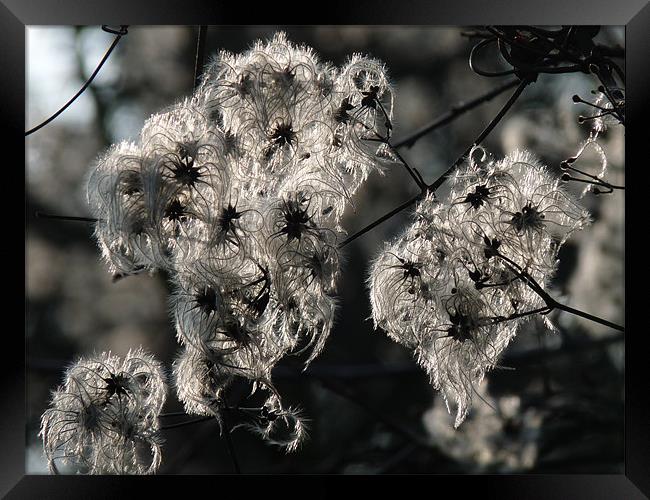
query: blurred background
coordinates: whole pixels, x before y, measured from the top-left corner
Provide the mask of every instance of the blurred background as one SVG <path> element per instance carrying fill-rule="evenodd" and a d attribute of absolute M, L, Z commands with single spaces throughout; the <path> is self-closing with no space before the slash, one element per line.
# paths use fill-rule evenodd
<path fill-rule="evenodd" d="M 286 455 L 243 430 L 234 431 L 233 442 L 244 473 L 609 473 L 623 473 L 624 342 L 615 331 L 564 313 L 550 316 L 560 331 L 553 333 L 534 320 L 521 330 L 502 358 L 502 367 L 489 372 L 467 420 L 456 430 L 443 402 L 405 348 L 390 341 L 382 331 L 373 331 L 365 282 L 368 265 L 384 241 L 398 234 L 408 220 L 408 210 L 345 247 L 338 319 L 324 352 L 303 375 L 280 362 L 274 377 L 286 404 L 301 406 L 310 420 L 310 439 L 294 454 Z M 26 234 L 27 348 L 27 474 L 47 473 L 38 433 L 41 416 L 67 365 L 80 355 L 109 350 L 120 355 L 142 344 L 169 367 L 178 349 L 167 308 L 168 286 L 163 275 L 135 275 L 113 283 L 92 238 L 92 224 L 33 217 L 34 211 L 88 217 L 84 182 L 94 159 L 111 143 L 136 136 L 147 117 L 192 92 L 198 27 L 131 27 L 93 83 L 58 119 L 27 138 L 27 230 Z M 467 57 L 475 41 L 461 35 L 466 29 L 455 27 L 338 27 L 214 26 L 207 31 L 207 55 L 223 49 L 239 52 L 282 28 L 292 41 L 310 44 L 322 58 L 339 65 L 354 51 L 368 54 L 385 62 L 396 88 L 394 135 L 396 141 L 432 121 L 456 104 L 474 98 L 510 78 L 484 78 L 470 71 Z M 623 325 L 624 319 L 624 193 L 620 190 L 606 196 L 587 195 L 582 201 L 592 214 L 595 223 L 563 246 L 552 295 L 571 305 Z M 518 147 L 528 147 L 553 169 L 576 152 L 589 133 L 588 124 L 578 124 L 578 115 L 589 110 L 571 101 L 573 93 L 586 98 L 598 85 L 588 74 L 540 75 L 484 144 L 497 158 Z M 81 27 L 27 27 L 28 69 L 27 130 L 51 115 L 83 85 L 114 38 L 97 26 Z M 451 165 L 499 110 L 511 90 L 424 137 L 401 154 L 430 182 Z M 231 465 L 216 423 L 211 421 L 164 431 L 162 474 L 231 473 Z M 382 176 L 372 176 L 358 194 L 343 224 L 350 234 L 416 194 L 416 187 L 400 167 Z M 600 139 L 609 160 L 608 181 L 624 185 L 624 134 L 621 126 L 612 128 Z M 605 27 L 597 37 L 602 44 L 624 46 L 624 27 Z M 183 410 L 171 390 L 165 412 Z M 596 158 L 582 158 L 582 167 L 596 171 Z"/>

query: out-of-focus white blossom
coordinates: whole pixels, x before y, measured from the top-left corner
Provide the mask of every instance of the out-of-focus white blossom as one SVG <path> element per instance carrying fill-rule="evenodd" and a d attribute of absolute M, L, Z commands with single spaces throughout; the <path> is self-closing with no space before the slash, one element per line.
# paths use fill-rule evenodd
<path fill-rule="evenodd" d="M 422 420 L 432 442 L 466 467 L 469 472 L 478 473 L 524 473 L 534 467 L 537 461 L 540 436 L 544 415 L 533 408 L 522 410 L 519 396 L 493 396 L 488 393 L 486 380 L 475 389 L 482 400 L 477 403 L 475 410 L 460 429 L 454 430 L 450 424 L 446 406 L 440 398 L 436 398 L 432 407 L 423 415 Z"/>
<path fill-rule="evenodd" d="M 40 434 L 51 471 L 57 472 L 56 461 L 61 460 L 74 465 L 79 471 L 92 474 L 143 474 L 155 472 L 160 465 L 162 440 L 159 431 L 158 417 L 166 398 L 166 387 L 161 366 L 152 356 L 139 349 L 128 353 L 123 360 L 109 352 L 87 358 L 81 358 L 66 371 L 64 383 L 53 394 L 50 408 L 43 413 Z"/>

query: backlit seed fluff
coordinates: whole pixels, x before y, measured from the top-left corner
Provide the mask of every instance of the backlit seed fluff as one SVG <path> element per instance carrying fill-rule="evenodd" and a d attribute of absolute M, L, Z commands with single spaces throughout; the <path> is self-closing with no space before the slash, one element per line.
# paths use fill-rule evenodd
<path fill-rule="evenodd" d="M 194 94 L 147 119 L 137 140 L 114 146 L 95 163 L 87 186 L 87 198 L 97 222 L 95 236 L 110 271 L 125 275 L 164 269 L 174 285 L 170 305 L 179 341 L 185 350 L 173 367 L 177 392 L 188 413 L 218 415 L 221 392 L 236 377 L 271 388 L 270 371 L 283 356 L 308 351 L 307 365 L 321 352 L 333 324 L 336 307 L 335 292 L 341 259 L 337 246 L 344 234 L 340 221 L 355 192 L 372 172 L 381 172 L 387 159 L 378 149 L 377 141 L 390 137 L 394 94 L 384 65 L 378 61 L 355 53 L 340 69 L 321 61 L 311 48 L 291 43 L 283 32 L 266 41 L 259 41 L 241 54 L 219 53 L 207 67 Z M 280 422 L 293 430 L 284 447 L 295 450 L 305 431 L 293 410 L 285 409 L 274 391 L 278 421 L 256 428 L 268 442 L 280 443 Z"/>
<path fill-rule="evenodd" d="M 491 161 L 483 150 L 475 149 L 453 177 L 448 195 L 439 200 L 429 197 L 418 204 L 414 222 L 379 254 L 373 263 L 369 277 L 370 297 L 375 326 L 384 329 L 391 338 L 411 349 L 420 365 L 429 373 L 433 386 L 441 391 L 445 400 L 454 402 L 456 407 L 455 426 L 461 425 L 469 410 L 474 390 L 489 369 L 495 367 L 502 352 L 515 335 L 522 322 L 544 310 L 545 302 L 528 284 L 532 281 L 545 288 L 554 274 L 559 248 L 573 232 L 581 229 L 589 223 L 589 216 L 561 186 L 559 181 L 530 153 L 518 150 L 499 161 Z"/>
<path fill-rule="evenodd" d="M 92 474 L 146 474 L 155 472 L 160 465 L 162 439 L 160 435 L 158 418 L 166 397 L 166 385 L 161 365 L 150 355 L 139 349 L 128 353 L 123 359 L 106 352 L 97 355 L 78 359 L 66 372 L 64 382 L 53 394 L 50 406 L 42 415 L 40 435 L 43 440 L 44 451 L 51 471 L 56 473 L 60 464 L 70 465 L 75 471 Z"/>

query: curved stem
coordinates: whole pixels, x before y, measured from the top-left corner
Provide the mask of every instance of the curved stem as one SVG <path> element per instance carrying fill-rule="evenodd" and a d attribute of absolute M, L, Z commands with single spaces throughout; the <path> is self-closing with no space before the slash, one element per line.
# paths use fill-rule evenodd
<path fill-rule="evenodd" d="M 25 137 L 39 130 L 54 120 L 70 106 L 90 85 L 119 42 L 123 36 L 127 34 L 126 26 L 122 26 L 120 31 L 109 30 L 104 28 L 104 31 L 117 34 L 115 38 L 96 68 L 78 92 L 56 112 L 43 122 L 25 132 Z"/>
<path fill-rule="evenodd" d="M 477 74 L 484 77 L 497 77 L 511 75 L 515 74 L 515 69 L 500 71 L 491 72 L 483 70 L 476 66 L 474 59 L 475 59 L 477 53 L 486 46 L 493 43 L 498 43 L 498 37 L 487 37 L 473 47 L 470 52 L 469 59 L 469 66 L 472 71 Z"/>

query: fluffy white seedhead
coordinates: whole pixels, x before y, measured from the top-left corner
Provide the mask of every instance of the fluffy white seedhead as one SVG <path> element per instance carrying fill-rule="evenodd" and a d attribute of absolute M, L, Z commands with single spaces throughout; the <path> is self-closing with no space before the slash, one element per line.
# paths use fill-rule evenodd
<path fill-rule="evenodd" d="M 434 387 L 442 391 L 445 401 L 454 401 L 456 408 L 455 427 L 464 420 L 470 408 L 474 389 L 482 380 L 486 372 L 497 365 L 500 355 L 515 335 L 520 324 L 540 312 L 544 312 L 545 303 L 535 290 L 535 286 L 545 287 L 554 274 L 559 248 L 571 234 L 589 223 L 589 216 L 562 188 L 559 181 L 531 154 L 517 151 L 497 162 L 489 160 L 485 152 L 475 150 L 453 178 L 448 196 L 440 200 L 428 197 L 417 206 L 415 221 L 392 243 L 387 245 L 373 263 L 369 279 L 370 297 L 375 326 L 384 329 L 390 337 L 412 349 L 419 363 L 429 374 Z"/>
<path fill-rule="evenodd" d="M 321 207 L 340 217 L 349 198 L 372 171 L 380 169 L 380 159 L 376 154 L 378 137 L 385 137 L 392 113 L 392 93 L 384 67 L 377 61 L 356 54 L 341 71 L 319 61 L 310 48 L 294 45 L 281 32 L 267 43 L 258 42 L 251 51 L 236 55 L 223 53 L 209 66 L 196 97 L 247 155 L 248 170 L 242 173 L 242 181 L 252 193 L 275 191 L 296 183 L 311 187 L 310 191 L 329 195 L 328 205 Z"/>
<path fill-rule="evenodd" d="M 334 297 L 340 259 L 337 245 L 344 233 L 339 223 L 351 198 L 372 171 L 381 171 L 387 155 L 377 147 L 390 137 L 394 95 L 382 62 L 356 54 L 340 69 L 320 61 L 311 48 L 292 44 L 282 32 L 267 41 L 257 41 L 251 49 L 240 54 L 220 53 L 208 66 L 194 95 L 147 119 L 137 142 L 117 145 L 98 161 L 88 183 L 88 200 L 97 219 L 96 238 L 111 272 L 126 274 L 164 269 L 171 275 L 174 288 L 170 303 L 179 341 L 186 349 L 174 367 L 177 390 L 189 413 L 214 414 L 226 386 L 237 376 L 271 388 L 270 371 L 283 356 L 309 351 L 306 365 L 320 353 L 332 327 L 336 305 Z M 303 433 L 301 421 L 292 411 L 281 407 L 278 394 L 273 391 L 278 419 L 259 432 L 267 441 L 280 443 L 279 423 L 284 421 L 295 437 L 286 439 L 286 447 L 294 450 Z"/>
<path fill-rule="evenodd" d="M 56 460 L 73 465 L 79 471 L 92 474 L 145 474 L 155 472 L 160 465 L 162 440 L 159 434 L 158 417 L 166 397 L 166 387 L 161 365 L 150 355 L 139 349 L 131 352 L 123 359 L 108 353 L 78 359 L 66 372 L 64 383 L 53 394 L 50 408 L 42 415 L 40 435 L 43 440 L 44 451 L 51 471 L 57 472 Z"/>

